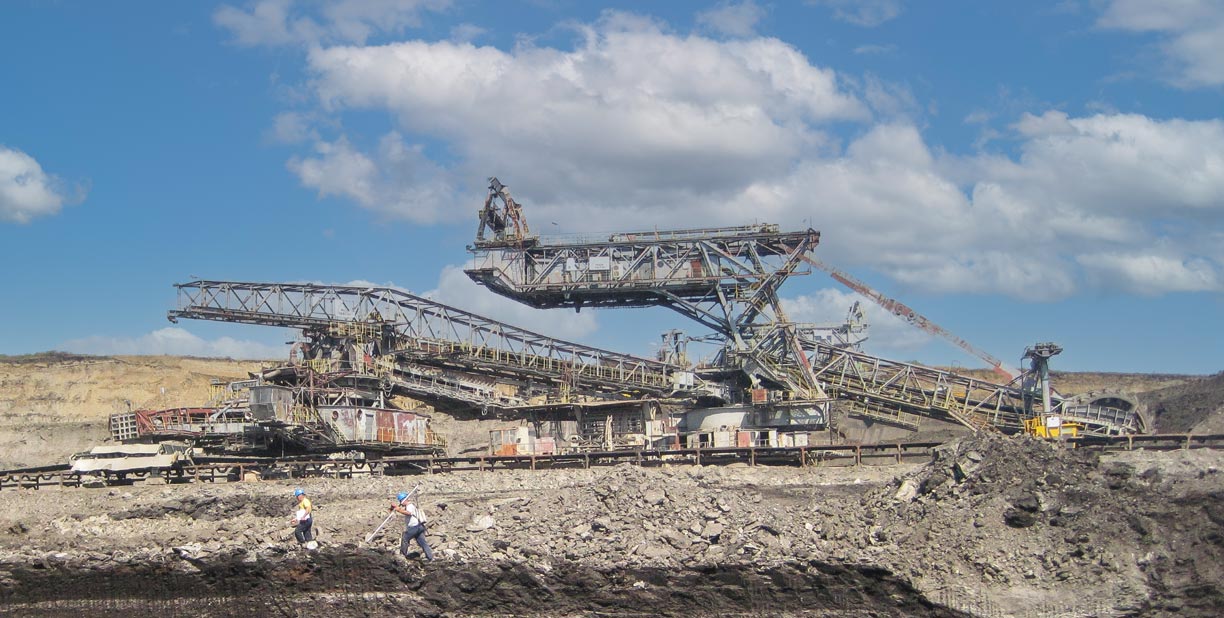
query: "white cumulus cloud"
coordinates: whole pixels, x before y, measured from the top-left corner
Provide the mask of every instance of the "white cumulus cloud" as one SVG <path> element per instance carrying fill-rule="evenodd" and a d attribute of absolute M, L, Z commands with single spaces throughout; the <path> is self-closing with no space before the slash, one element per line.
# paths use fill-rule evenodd
<path fill-rule="evenodd" d="M 1102 28 L 1136 32 L 1157 33 L 1161 38 L 1159 49 L 1173 66 L 1174 81 L 1189 87 L 1217 86 L 1224 85 L 1224 4 L 1216 0 L 1111 0 L 1097 22 Z"/>
<path fill-rule="evenodd" d="M 290 111 L 278 114 L 273 121 L 273 125 L 267 135 L 273 140 L 285 144 L 296 144 L 320 139 L 320 135 L 313 125 L 315 120 L 310 113 L 294 112 Z"/>
<path fill-rule="evenodd" d="M 389 112 L 399 125 L 373 148 L 361 149 L 343 137 L 313 139 L 315 150 L 288 163 L 304 185 L 390 216 L 431 224 L 468 216 L 480 203 L 473 180 L 495 175 L 511 187 L 535 230 L 593 233 L 612 230 L 738 225 L 761 221 L 822 229 L 820 253 L 841 266 L 872 269 L 912 288 L 936 292 L 1000 294 L 1031 301 L 1063 298 L 1085 289 L 1151 293 L 1219 289 L 1224 253 L 1217 236 L 1224 219 L 1224 121 L 1168 119 L 1112 112 L 1075 117 L 1056 110 L 1025 114 L 990 143 L 1006 143 L 1010 150 L 958 156 L 928 143 L 917 121 L 906 118 L 916 105 L 912 93 L 869 77 L 848 78 L 819 65 L 785 42 L 761 36 L 723 40 L 675 33 L 656 20 L 609 11 L 594 23 L 571 25 L 578 38 L 570 49 L 523 42 L 509 50 L 449 41 L 414 40 L 385 45 L 313 48 L 306 57 L 310 83 L 322 111 L 336 116 L 366 110 Z M 845 10 L 873 7 L 882 15 L 899 14 L 901 3 L 838 3 Z M 830 126 L 858 128 L 843 142 Z M 444 158 L 416 144 L 442 145 Z"/>
<path fill-rule="evenodd" d="M 45 172 L 35 159 L 22 151 L 0 145 L 0 221 L 26 223 L 36 217 L 57 214 L 65 204 L 76 199 L 71 190 L 58 178 Z"/>
<path fill-rule="evenodd" d="M 1106 253 L 1081 255 L 1076 259 L 1084 266 L 1091 278 L 1107 285 L 1142 295 L 1156 295 L 1167 292 L 1195 292 L 1224 290 L 1224 272 L 1219 263 L 1213 263 L 1205 259 L 1178 255 L 1163 255 L 1145 252 L 1136 254 Z"/>
<path fill-rule="evenodd" d="M 420 146 L 406 143 L 400 133 L 392 132 L 381 138 L 375 153 L 368 154 L 355 148 L 343 137 L 331 142 L 315 141 L 315 155 L 292 158 L 286 166 L 297 175 L 304 186 L 317 190 L 320 196 L 341 196 L 351 199 L 363 207 L 387 216 L 402 218 L 421 223 L 436 223 L 469 214 L 468 209 L 455 209 L 453 205 L 464 200 L 452 182 L 450 173 L 425 156 Z"/>
<path fill-rule="evenodd" d="M 288 346 L 270 345 L 253 341 L 236 339 L 229 337 L 207 340 L 178 327 L 166 327 L 141 336 L 131 338 L 121 337 L 94 336 L 66 341 L 59 347 L 64 351 L 87 354 L 106 355 L 164 355 L 231 358 L 240 359 L 273 360 L 285 358 L 288 352 Z"/>
<path fill-rule="evenodd" d="M 799 156 L 828 146 L 822 123 L 868 118 L 867 106 L 843 88 L 835 72 L 814 65 L 795 48 L 771 37 L 728 41 L 672 34 L 653 21 L 611 12 L 594 25 L 576 26 L 580 41 L 571 51 L 523 44 L 510 51 L 450 42 L 410 41 L 383 46 L 316 48 L 307 57 L 321 105 L 335 114 L 350 109 L 386 109 L 396 115 L 403 132 L 445 141 L 459 161 L 453 168 L 461 178 L 501 177 L 523 194 L 532 194 L 545 216 L 614 201 L 624 207 L 669 207 L 702 205 L 709 197 L 760 178 L 784 174 Z M 623 220 L 623 211 L 604 222 Z"/>

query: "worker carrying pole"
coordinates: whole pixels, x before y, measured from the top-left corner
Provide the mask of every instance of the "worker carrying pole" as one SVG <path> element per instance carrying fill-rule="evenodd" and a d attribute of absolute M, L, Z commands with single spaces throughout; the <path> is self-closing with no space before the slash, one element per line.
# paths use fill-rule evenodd
<path fill-rule="evenodd" d="M 386 525 L 396 514 L 394 511 L 394 507 L 392 507 L 392 511 L 375 530 L 365 537 L 365 542 L 367 543 L 371 542 L 382 530 Z M 409 492 L 405 493 L 401 492 L 397 497 L 401 503 L 406 500 L 418 491 L 420 487 L 419 484 Z"/>
<path fill-rule="evenodd" d="M 410 493 L 402 492 L 397 495 L 397 503 L 389 508 L 393 514 L 401 514 L 405 516 L 405 529 L 402 535 L 399 552 L 406 558 L 408 557 L 408 548 L 414 539 L 421 548 L 427 561 L 434 561 L 433 553 L 425 536 L 426 523 L 428 519 L 422 510 L 413 503 L 408 501 Z"/>

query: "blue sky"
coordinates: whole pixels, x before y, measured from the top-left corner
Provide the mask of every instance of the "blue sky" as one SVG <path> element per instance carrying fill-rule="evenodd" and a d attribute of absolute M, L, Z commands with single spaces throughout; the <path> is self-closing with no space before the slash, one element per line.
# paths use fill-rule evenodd
<path fill-rule="evenodd" d="M 0 7 L 0 354 L 59 349 L 92 353 L 170 353 L 256 357 L 279 356 L 292 332 L 222 324 L 165 322 L 177 281 L 200 278 L 390 284 L 552 335 L 646 355 L 664 329 L 698 329 L 664 310 L 537 312 L 491 296 L 461 275 L 488 175 L 509 185 L 538 231 L 568 233 L 770 222 L 822 230 L 821 256 L 1013 365 L 1027 344 L 1054 340 L 1065 347 L 1056 369 L 1210 374 L 1220 370 L 1224 335 L 1224 1 L 1066 0 L 1028 3 L 882 0 L 814 0 L 807 2 L 642 2 L 387 0 L 93 3 L 16 1 Z M 974 358 L 872 310 L 869 351 L 901 360 L 980 367 Z M 854 297 L 829 278 L 815 274 L 793 279 L 781 290 L 794 320 L 839 321 Z"/>

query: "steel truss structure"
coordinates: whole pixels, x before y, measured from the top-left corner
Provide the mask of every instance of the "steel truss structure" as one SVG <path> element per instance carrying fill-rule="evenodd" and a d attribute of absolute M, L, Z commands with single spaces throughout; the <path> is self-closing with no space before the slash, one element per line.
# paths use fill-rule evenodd
<path fill-rule="evenodd" d="M 1023 419 L 1031 414 L 1031 399 L 1020 389 L 1011 385 L 1000 385 L 918 365 L 891 361 L 846 349 L 817 343 L 812 350 L 817 376 L 828 385 L 829 391 L 847 402 L 863 416 L 916 428 L 921 417 L 934 417 L 956 422 L 975 429 L 996 428 L 1010 432 L 1019 431 L 1023 426 Z"/>
<path fill-rule="evenodd" d="M 518 203 L 498 179 L 491 179 L 467 275 L 497 293 L 536 308 L 667 307 L 708 328 L 721 349 L 711 364 L 694 367 L 685 358 L 682 333 L 666 333 L 663 360 L 651 360 L 556 339 L 493 320 L 394 288 L 216 281 L 178 283 L 178 305 L 167 317 L 244 323 L 300 329 L 305 336 L 280 378 L 296 384 L 316 373 L 349 372 L 368 389 L 408 396 L 444 408 L 490 410 L 520 414 L 573 412 L 595 400 L 633 407 L 653 399 L 667 399 L 684 409 L 722 410 L 748 404 L 766 417 L 800 428 L 827 423 L 827 404 L 836 397 L 861 415 L 912 428 L 924 417 L 958 422 L 973 429 L 1022 430 L 1025 419 L 1054 410 L 1036 391 L 1033 370 L 1001 385 L 927 367 L 879 359 L 854 349 L 865 323 L 856 308 L 845 325 L 834 327 L 791 322 L 783 310 L 777 291 L 789 277 L 808 274 L 820 236 L 814 229 L 786 233 L 773 224 L 685 230 L 620 233 L 585 239 L 542 238 L 532 235 Z M 1127 433 L 1144 429 L 1135 413 L 1098 407 L 1058 407 L 1064 416 L 1098 434 Z"/>
<path fill-rule="evenodd" d="M 382 374 L 405 391 L 429 400 L 452 399 L 462 404 L 505 406 L 508 402 L 496 396 L 494 377 L 559 389 L 563 386 L 575 394 L 598 396 L 659 396 L 671 393 L 686 371 L 681 367 L 552 338 L 466 312 L 401 290 L 387 288 L 211 281 L 195 281 L 178 285 L 178 309 L 168 312 L 170 321 L 186 318 L 297 328 L 314 340 L 316 350 L 334 354 L 337 349 L 344 350 L 343 362 L 351 368 Z"/>
<path fill-rule="evenodd" d="M 715 365 L 738 371 L 752 386 L 786 390 L 807 401 L 827 400 L 802 351 L 797 330 L 807 326 L 788 322 L 776 291 L 789 277 L 811 273 L 799 266 L 820 241 L 818 231 L 783 232 L 774 224 L 703 229 L 617 233 L 598 239 L 563 240 L 542 238 L 519 232 L 529 228 L 502 226 L 492 239 L 484 238 L 484 220 L 524 220 L 519 204 L 511 202 L 514 211 L 497 212 L 494 197 L 506 190 L 503 184 L 493 177 L 475 244 L 469 247 L 474 256 L 473 265 L 465 270 L 469 277 L 497 293 L 537 308 L 628 307 L 666 306 L 712 330 L 727 342 Z"/>
<path fill-rule="evenodd" d="M 486 240 L 482 227 L 469 251 L 475 256 L 467 275 L 497 293 L 536 308 L 667 306 L 709 328 L 726 342 L 705 378 L 726 377 L 737 371 L 747 376 L 753 387 L 766 385 L 791 392 L 785 398 L 814 399 L 830 396 L 847 401 L 858 414 L 916 429 L 922 416 L 954 421 L 975 430 L 993 428 L 1011 432 L 1023 430 L 1025 418 L 1054 412 L 1050 397 L 1034 397 L 1033 383 L 1048 386 L 1044 371 L 1035 381 L 1037 367 L 1022 376 L 908 308 L 809 256 L 820 240 L 817 231 L 784 232 L 772 224 L 725 228 L 619 233 L 600 238 L 574 239 L 538 238 L 527 233 L 521 206 L 513 202 L 513 211 L 500 216 L 524 223 Z M 788 277 L 811 272 L 798 269 L 804 263 L 818 267 L 889 310 L 983 358 L 1012 381 L 1007 384 L 995 384 L 925 367 L 890 361 L 858 352 L 851 346 L 835 346 L 813 333 L 811 326 L 787 321 L 776 291 Z M 1142 428 L 1137 415 L 1126 411 L 1091 410 L 1082 407 L 1059 410 L 1066 420 L 1084 424 L 1091 433 L 1128 433 Z M 493 178 L 483 214 L 495 205 L 494 196 L 505 187 Z M 678 339 L 675 333 L 667 333 L 664 343 Z"/>

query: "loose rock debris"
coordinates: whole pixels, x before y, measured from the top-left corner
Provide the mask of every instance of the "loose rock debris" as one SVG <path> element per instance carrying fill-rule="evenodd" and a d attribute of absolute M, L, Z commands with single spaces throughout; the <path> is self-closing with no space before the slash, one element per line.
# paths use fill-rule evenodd
<path fill-rule="evenodd" d="M 369 545 L 360 542 L 385 516 L 390 499 L 405 479 L 302 480 L 315 499 L 319 552 L 299 550 L 284 520 L 292 504 L 290 486 L 275 482 L 6 493 L 0 509 L 0 590 L 7 607 L 29 614 L 87 599 L 110 599 L 114 607 L 156 598 L 165 604 L 212 598 L 196 615 L 231 615 L 256 602 L 275 615 L 377 615 L 385 611 L 427 615 L 716 615 L 802 615 L 834 610 L 864 616 L 955 616 L 981 602 L 1014 616 L 1036 607 L 1066 608 L 1065 615 L 1220 615 L 1224 610 L 1224 481 L 1218 472 L 1219 454 L 1203 452 L 1100 456 L 1022 437 L 980 436 L 945 445 L 927 465 L 883 468 L 805 469 L 730 467 L 616 468 L 452 474 L 417 477 L 439 563 L 426 565 L 395 557 L 403 522 L 395 522 Z"/>

